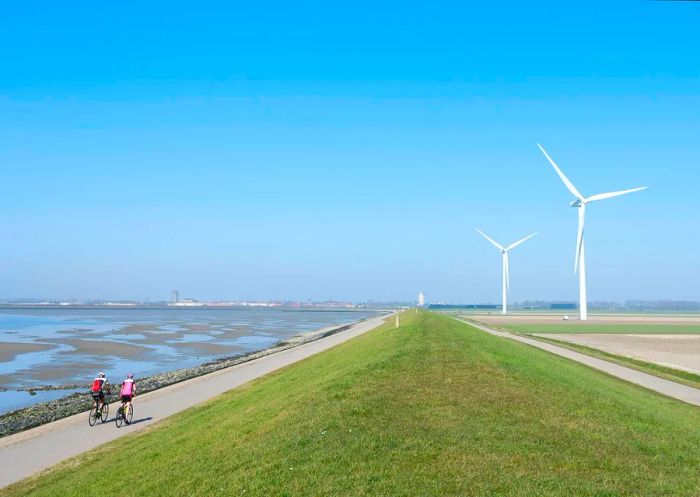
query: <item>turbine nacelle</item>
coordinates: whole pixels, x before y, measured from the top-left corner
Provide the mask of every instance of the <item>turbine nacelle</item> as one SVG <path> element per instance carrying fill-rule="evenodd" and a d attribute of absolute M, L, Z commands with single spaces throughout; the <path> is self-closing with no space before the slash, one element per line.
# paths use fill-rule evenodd
<path fill-rule="evenodd" d="M 579 199 L 573 200 L 570 204 L 571 207 L 580 207 L 586 202 Z"/>

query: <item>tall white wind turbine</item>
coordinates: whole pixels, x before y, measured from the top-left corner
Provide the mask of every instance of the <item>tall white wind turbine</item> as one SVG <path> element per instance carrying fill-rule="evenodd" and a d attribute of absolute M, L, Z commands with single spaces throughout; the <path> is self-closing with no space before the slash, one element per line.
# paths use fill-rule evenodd
<path fill-rule="evenodd" d="M 506 247 L 504 247 L 478 229 L 475 230 L 480 234 L 500 251 L 502 255 L 502 266 L 503 270 L 502 279 L 502 314 L 507 314 L 507 293 L 509 290 L 509 265 L 508 252 L 512 249 L 523 243 L 537 234 L 536 232 Z"/>
<path fill-rule="evenodd" d="M 566 187 L 576 198 L 570 205 L 574 207 L 578 208 L 578 230 L 576 248 L 574 272 L 579 272 L 579 298 L 580 320 L 587 320 L 587 300 L 584 247 L 584 229 L 586 205 L 591 202 L 615 197 L 638 191 L 644 190 L 648 187 L 639 187 L 621 191 L 597 194 L 586 198 L 582 195 L 565 175 L 541 145 L 538 143 L 537 145 L 556 172 Z"/>

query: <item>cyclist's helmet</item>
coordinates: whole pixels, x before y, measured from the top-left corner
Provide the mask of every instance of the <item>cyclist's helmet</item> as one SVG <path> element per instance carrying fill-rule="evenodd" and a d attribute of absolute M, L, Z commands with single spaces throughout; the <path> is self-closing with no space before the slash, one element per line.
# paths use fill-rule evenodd
<path fill-rule="evenodd" d="M 100 379 L 101 378 L 104 378 L 106 376 L 104 372 L 102 370 L 99 374 Z"/>
<path fill-rule="evenodd" d="M 127 378 L 132 379 L 133 379 L 134 376 L 133 373 L 128 373 L 127 376 Z"/>

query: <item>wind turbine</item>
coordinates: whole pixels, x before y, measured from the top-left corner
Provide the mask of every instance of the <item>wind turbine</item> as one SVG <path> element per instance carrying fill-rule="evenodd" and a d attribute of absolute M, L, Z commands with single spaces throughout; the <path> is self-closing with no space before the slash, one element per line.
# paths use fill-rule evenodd
<path fill-rule="evenodd" d="M 582 195 L 565 175 L 541 145 L 538 143 L 539 148 L 550 163 L 566 187 L 576 198 L 570 205 L 574 207 L 578 208 L 578 229 L 574 271 L 579 273 L 579 298 L 580 320 L 587 320 L 587 300 L 584 247 L 584 230 L 586 205 L 591 202 L 615 197 L 638 191 L 644 190 L 648 187 L 639 187 L 621 191 L 597 194 L 586 198 Z"/>
<path fill-rule="evenodd" d="M 500 251 L 502 255 L 502 265 L 503 271 L 502 280 L 503 278 L 502 287 L 502 314 L 507 314 L 507 293 L 509 290 L 509 265 L 508 252 L 512 249 L 523 243 L 537 234 L 536 232 L 522 239 L 515 242 L 507 247 L 504 247 L 478 229 L 475 230 L 480 234 Z"/>

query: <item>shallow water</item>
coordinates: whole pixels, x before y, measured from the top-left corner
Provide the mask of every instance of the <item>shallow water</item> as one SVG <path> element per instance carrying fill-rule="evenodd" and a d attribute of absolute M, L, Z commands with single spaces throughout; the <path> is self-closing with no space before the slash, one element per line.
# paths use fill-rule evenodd
<path fill-rule="evenodd" d="M 0 391 L 0 403 L 3 407 L 0 413 L 7 412 L 25 407 L 37 403 L 46 402 L 52 400 L 58 399 L 76 392 L 85 392 L 87 389 L 71 389 L 67 390 L 60 390 L 38 391 L 32 393 L 25 391 L 18 391 L 14 390 Z"/>
<path fill-rule="evenodd" d="M 0 348 L 5 343 L 42 343 L 51 345 L 51 350 L 19 353 L 13 358 L 0 362 L 0 387 L 8 390 L 0 393 L 0 413 L 35 403 L 56 398 L 71 392 L 67 391 L 38 392 L 33 396 L 15 389 L 47 385 L 70 384 L 88 385 L 98 371 L 103 370 L 112 383 L 120 383 L 126 372 L 133 372 L 138 377 L 196 365 L 217 358 L 266 348 L 285 338 L 304 332 L 355 321 L 378 314 L 374 311 L 305 311 L 286 309 L 97 309 L 23 309 L 0 309 Z"/>

